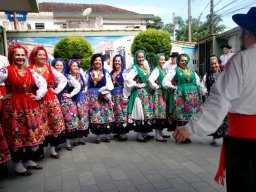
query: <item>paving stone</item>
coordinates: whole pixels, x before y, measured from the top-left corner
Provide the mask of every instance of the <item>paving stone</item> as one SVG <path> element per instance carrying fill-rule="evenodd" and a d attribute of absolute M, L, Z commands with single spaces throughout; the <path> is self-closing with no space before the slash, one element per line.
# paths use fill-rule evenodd
<path fill-rule="evenodd" d="M 137 190 L 133 184 L 128 179 L 125 179 L 121 180 L 115 181 L 115 185 L 116 185 L 119 192 L 137 192 Z"/>
<path fill-rule="evenodd" d="M 80 191 L 83 192 L 100 192 L 97 185 L 96 184 L 94 185 L 89 185 L 81 186 L 80 190 L 81 189 Z"/>
<path fill-rule="evenodd" d="M 80 188 L 79 183 L 77 180 L 70 180 L 72 181 L 64 182 L 62 184 L 62 188 L 63 192 L 72 192 L 72 191 L 76 192 L 80 192 Z"/>
<path fill-rule="evenodd" d="M 46 177 L 45 180 L 45 191 L 48 191 L 46 192 L 56 190 L 61 190 L 62 188 L 61 180 L 61 176 L 48 176 L 50 177 Z"/>
<path fill-rule="evenodd" d="M 205 170 L 200 167 L 193 162 L 185 162 L 181 164 L 195 174 L 197 174 L 205 172 Z"/>
<path fill-rule="evenodd" d="M 162 177 L 158 174 L 154 174 L 150 175 L 146 176 L 146 177 L 152 184 L 156 189 L 161 190 L 159 189 L 164 189 L 170 187 L 169 183 Z"/>
<path fill-rule="evenodd" d="M 112 168 L 108 169 L 108 170 L 113 180 L 120 180 L 127 179 L 127 177 L 123 171 L 121 170 L 123 169 L 117 168 Z"/>
<path fill-rule="evenodd" d="M 157 192 L 157 189 L 155 188 L 154 187 L 151 183 L 145 183 L 147 184 L 137 185 L 136 187 L 139 192 Z"/>
<path fill-rule="evenodd" d="M 93 174 L 91 174 L 93 173 L 89 171 L 87 172 L 83 172 L 78 174 L 80 186 L 89 185 L 96 184 L 96 182 Z"/>

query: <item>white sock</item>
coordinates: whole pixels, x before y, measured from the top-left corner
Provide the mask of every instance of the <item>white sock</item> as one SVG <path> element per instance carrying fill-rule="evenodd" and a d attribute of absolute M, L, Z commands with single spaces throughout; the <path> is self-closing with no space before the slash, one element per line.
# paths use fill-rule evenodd
<path fill-rule="evenodd" d="M 96 140 L 101 140 L 100 137 L 101 139 L 101 135 L 96 135 Z"/>
<path fill-rule="evenodd" d="M 66 145 L 67 147 L 71 147 L 71 143 L 70 142 L 71 140 L 70 139 L 66 139 Z"/>
<path fill-rule="evenodd" d="M 78 141 L 84 142 L 84 140 L 83 136 L 79 138 L 78 137 Z"/>
<path fill-rule="evenodd" d="M 127 138 L 127 134 L 121 134 L 121 138 Z"/>
<path fill-rule="evenodd" d="M 110 134 L 107 134 L 105 135 L 106 139 L 110 139 Z"/>
<path fill-rule="evenodd" d="M 38 164 L 31 160 L 28 160 L 25 164 L 26 168 L 28 166 L 37 166 Z"/>
<path fill-rule="evenodd" d="M 143 134 L 141 132 L 137 132 L 137 139 L 144 139 Z"/>
<path fill-rule="evenodd" d="M 155 129 L 156 140 L 157 139 L 162 140 L 163 138 L 161 135 L 161 130 L 159 130 Z"/>
<path fill-rule="evenodd" d="M 51 155 L 57 155 L 56 150 L 55 152 L 55 147 L 54 146 L 50 146 L 50 151 Z"/>
<path fill-rule="evenodd" d="M 30 147 L 30 150 L 34 152 L 39 148 L 38 144 L 37 146 Z"/>
<path fill-rule="evenodd" d="M 149 134 L 148 133 L 144 133 L 144 132 L 141 134 L 145 137 L 149 136 Z"/>
<path fill-rule="evenodd" d="M 19 173 L 22 173 L 26 171 L 27 170 L 22 163 L 22 161 L 20 161 L 16 164 L 15 169 L 15 171 Z"/>

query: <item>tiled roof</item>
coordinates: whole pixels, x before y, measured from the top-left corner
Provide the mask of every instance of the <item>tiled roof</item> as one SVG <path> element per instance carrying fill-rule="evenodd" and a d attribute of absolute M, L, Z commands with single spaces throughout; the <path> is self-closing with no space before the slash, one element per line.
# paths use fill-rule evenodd
<path fill-rule="evenodd" d="M 138 14 L 139 13 L 137 13 L 123 9 L 118 8 L 106 5 L 100 4 L 86 4 L 68 3 L 60 3 L 46 2 L 42 2 L 44 3 L 39 3 L 39 11 L 42 12 L 82 12 L 87 8 L 92 8 L 92 13 L 109 14 L 133 14 L 131 15 Z"/>

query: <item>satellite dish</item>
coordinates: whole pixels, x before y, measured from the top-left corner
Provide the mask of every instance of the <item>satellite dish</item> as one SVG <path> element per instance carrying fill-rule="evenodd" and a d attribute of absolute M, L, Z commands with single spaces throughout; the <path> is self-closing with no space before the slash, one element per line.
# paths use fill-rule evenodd
<path fill-rule="evenodd" d="M 93 8 L 86 8 L 83 12 L 83 16 L 87 16 L 91 13 L 92 9 Z"/>

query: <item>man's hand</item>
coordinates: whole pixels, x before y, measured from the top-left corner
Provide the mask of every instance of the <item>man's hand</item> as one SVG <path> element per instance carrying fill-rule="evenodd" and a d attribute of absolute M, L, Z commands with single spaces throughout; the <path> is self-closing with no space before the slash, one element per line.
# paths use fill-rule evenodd
<path fill-rule="evenodd" d="M 185 127 L 178 128 L 173 132 L 173 136 L 175 140 L 181 142 L 190 137 L 191 135 L 187 127 L 183 126 Z"/>

